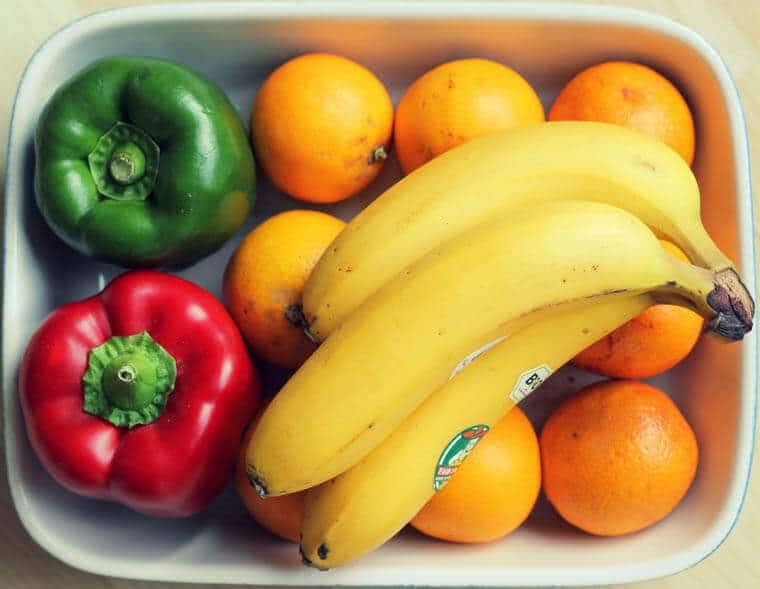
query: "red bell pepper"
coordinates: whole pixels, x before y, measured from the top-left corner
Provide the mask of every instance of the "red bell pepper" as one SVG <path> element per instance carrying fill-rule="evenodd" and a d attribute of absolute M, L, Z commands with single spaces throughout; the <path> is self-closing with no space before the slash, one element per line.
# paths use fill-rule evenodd
<path fill-rule="evenodd" d="M 44 468 L 62 485 L 77 494 L 120 502 L 144 514 L 172 517 L 188 516 L 201 510 L 219 493 L 232 473 L 241 437 L 259 402 L 260 383 L 237 328 L 222 305 L 209 292 L 179 277 L 154 271 L 131 271 L 115 279 L 99 295 L 60 307 L 48 317 L 30 341 L 20 372 L 20 397 L 29 439 Z"/>

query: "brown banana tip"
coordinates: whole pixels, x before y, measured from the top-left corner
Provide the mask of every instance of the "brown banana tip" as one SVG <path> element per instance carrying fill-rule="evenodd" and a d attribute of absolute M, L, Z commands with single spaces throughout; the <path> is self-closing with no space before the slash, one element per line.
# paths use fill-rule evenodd
<path fill-rule="evenodd" d="M 313 344 L 318 345 L 322 342 L 310 331 L 310 330 L 308 325 L 304 325 L 306 326 L 303 326 L 303 331 L 306 336 Z"/>
<path fill-rule="evenodd" d="M 303 546 L 299 545 L 299 553 L 301 560 L 303 564 L 310 567 L 315 568 L 313 563 L 306 555 L 303 549 Z"/>
<path fill-rule="evenodd" d="M 707 295 L 707 302 L 716 313 L 716 317 L 710 322 L 709 328 L 719 335 L 733 341 L 741 340 L 745 334 L 752 330 L 754 310 L 755 306 L 752 297 L 734 269 L 728 268 L 715 273 L 715 288 Z"/>
<path fill-rule="evenodd" d="M 329 570 L 329 569 L 321 567 L 315 565 L 313 561 L 308 558 L 305 553 L 302 545 L 299 545 L 299 553 L 302 563 L 307 566 L 313 568 L 324 571 Z M 318 549 L 318 556 L 323 559 L 326 558 L 326 551 L 324 558 L 320 552 L 324 546 L 322 543 Z"/>
<path fill-rule="evenodd" d="M 288 321 L 297 327 L 309 327 L 304 314 L 302 306 L 299 304 L 290 304 L 285 310 L 285 316 Z"/>
<path fill-rule="evenodd" d="M 246 470 L 247 478 L 249 482 L 254 488 L 258 496 L 265 499 L 268 495 L 268 491 L 266 486 L 258 475 L 253 468 L 249 467 Z"/>
<path fill-rule="evenodd" d="M 310 331 L 310 325 L 304 313 L 302 305 L 298 304 L 290 304 L 285 311 L 285 317 L 293 325 L 302 329 L 305 335 L 313 344 L 318 345 L 320 344 L 320 340 Z"/>

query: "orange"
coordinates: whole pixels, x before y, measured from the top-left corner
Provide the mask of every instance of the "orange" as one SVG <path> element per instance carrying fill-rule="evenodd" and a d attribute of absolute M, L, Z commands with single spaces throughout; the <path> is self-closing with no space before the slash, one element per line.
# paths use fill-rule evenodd
<path fill-rule="evenodd" d="M 298 199 L 318 203 L 330 203 L 345 199 L 364 189 L 378 174 L 387 156 L 393 123 L 393 106 L 385 87 L 369 70 L 348 59 L 334 55 L 315 53 L 294 58 L 276 69 L 266 80 L 257 94 L 252 111 L 252 138 L 257 160 L 270 180 L 281 190 Z"/>
<path fill-rule="evenodd" d="M 671 399 L 658 389 L 638 381 L 609 381 L 589 386 L 563 402 L 544 424 L 540 440 L 545 495 L 563 518 L 574 526 L 594 535 L 611 536 L 638 531 L 657 522 L 670 513 L 684 496 L 694 478 L 698 461 L 698 447 L 693 431 Z"/>
<path fill-rule="evenodd" d="M 549 120 L 582 120 L 606 122 L 630 128 L 651 136 L 662 141 L 678 152 L 689 165 L 693 162 L 695 146 L 695 135 L 693 118 L 687 103 L 676 87 L 662 75 L 647 66 L 629 62 L 607 62 L 589 68 L 576 75 L 562 90 L 550 110 Z"/>
<path fill-rule="evenodd" d="M 445 485 L 411 521 L 411 525 L 427 535 L 444 540 L 462 543 L 488 542 L 503 537 L 521 525 L 531 512 L 540 491 L 541 475 L 539 445 L 534 429 L 524 413 L 515 407 L 486 434 Z"/>
<path fill-rule="evenodd" d="M 322 212 L 306 210 L 291 210 L 271 217 L 248 234 L 230 259 L 224 276 L 223 287 L 224 300 L 232 316 L 252 350 L 265 360 L 288 368 L 298 368 L 315 349 L 314 344 L 307 339 L 299 322 L 302 291 L 313 268 L 324 251 L 345 226 L 343 221 Z"/>
<path fill-rule="evenodd" d="M 256 522 L 270 532 L 284 539 L 299 543 L 301 522 L 304 511 L 306 492 L 301 492 L 262 499 L 258 495 L 248 479 L 246 473 L 246 450 L 255 430 L 259 417 L 263 412 L 263 408 L 249 427 L 244 436 L 239 452 L 235 475 L 235 488 L 244 505 Z"/>
<path fill-rule="evenodd" d="M 668 370 L 683 360 L 695 346 L 703 329 L 703 318 L 693 311 L 680 306 L 660 304 L 651 307 L 613 332 L 590 346 L 576 356 L 574 363 L 580 367 L 607 376 L 619 378 L 647 378 Z M 689 261 L 685 253 L 672 243 L 661 240 L 662 247 L 672 256 L 687 262 Z"/>
<path fill-rule="evenodd" d="M 535 92 L 525 79 L 512 69 L 490 60 L 474 58 L 447 62 L 425 73 L 411 85 L 398 105 L 395 124 L 394 139 L 397 155 L 404 173 L 408 174 L 428 161 L 450 149 L 481 135 L 526 124 L 539 123 L 545 120 L 543 108 Z"/>

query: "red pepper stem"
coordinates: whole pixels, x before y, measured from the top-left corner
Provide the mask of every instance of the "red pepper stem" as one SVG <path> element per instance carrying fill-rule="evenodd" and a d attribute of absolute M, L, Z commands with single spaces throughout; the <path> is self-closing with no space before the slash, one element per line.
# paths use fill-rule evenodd
<path fill-rule="evenodd" d="M 90 352 L 88 369 L 83 378 L 84 402 L 83 408 L 87 412 L 100 417 L 120 427 L 132 427 L 153 422 L 160 415 L 166 404 L 168 394 L 173 390 L 176 377 L 176 362 L 148 333 L 144 332 L 136 335 L 124 337 L 115 336 Z"/>

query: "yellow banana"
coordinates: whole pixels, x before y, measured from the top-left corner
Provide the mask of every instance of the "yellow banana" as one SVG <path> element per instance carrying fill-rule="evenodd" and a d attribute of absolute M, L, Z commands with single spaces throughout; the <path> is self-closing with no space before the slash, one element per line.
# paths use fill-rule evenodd
<path fill-rule="evenodd" d="M 690 168 L 677 153 L 658 141 L 622 127 L 596 122 L 550 122 L 477 138 L 436 158 L 394 185 L 354 218 L 325 252 L 309 278 L 303 296 L 303 313 L 311 338 L 321 342 L 366 299 L 415 260 L 447 240 L 491 218 L 510 214 L 518 208 L 537 206 L 541 200 L 588 200 L 609 203 L 630 211 L 661 236 L 679 245 L 696 265 L 716 271 L 727 270 L 726 280 L 738 282 L 740 294 L 750 316 L 753 312 L 751 300 L 741 284 L 730 260 L 717 248 L 700 221 L 700 192 Z"/>
<path fill-rule="evenodd" d="M 445 382 L 457 364 L 469 353 L 513 330 L 517 321 L 525 321 L 549 309 L 623 292 L 634 294 L 656 289 L 661 300 L 690 304 L 710 320 L 708 325 L 728 337 L 740 337 L 748 329 L 746 317 L 736 317 L 723 287 L 715 284 L 712 272 L 679 261 L 666 254 L 651 231 L 633 215 L 610 205 L 583 201 L 550 202 L 494 220 L 445 243 L 416 262 L 359 307 L 299 369 L 269 404 L 247 449 L 247 474 L 261 495 L 279 495 L 308 488 L 336 476 L 360 460 L 398 426 L 432 391 Z"/>
<path fill-rule="evenodd" d="M 304 562 L 321 569 L 334 568 L 355 559 L 380 546 L 404 527 L 456 470 L 456 463 L 473 448 L 484 432 L 578 352 L 646 309 L 654 301 L 647 295 L 613 297 L 606 301 L 559 313 L 552 313 L 511 336 L 488 351 L 434 393 L 388 437 L 359 463 L 330 482 L 310 490 L 301 529 L 301 551 Z"/>

